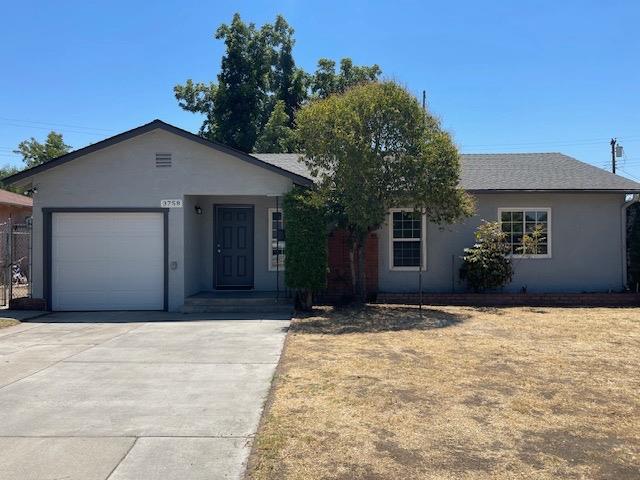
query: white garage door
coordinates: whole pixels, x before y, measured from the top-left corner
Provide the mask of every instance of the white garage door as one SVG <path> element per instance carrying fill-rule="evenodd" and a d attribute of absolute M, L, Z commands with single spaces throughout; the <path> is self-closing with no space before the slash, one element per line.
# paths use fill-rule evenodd
<path fill-rule="evenodd" d="M 163 214 L 154 212 L 137 213 L 53 212 L 52 216 L 51 299 L 53 310 L 160 310 L 164 308 L 164 231 Z"/>

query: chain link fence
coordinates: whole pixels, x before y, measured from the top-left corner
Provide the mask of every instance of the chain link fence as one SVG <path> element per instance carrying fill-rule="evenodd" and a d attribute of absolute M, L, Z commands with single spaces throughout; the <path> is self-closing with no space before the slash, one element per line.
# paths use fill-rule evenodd
<path fill-rule="evenodd" d="M 13 224 L 9 222 L 0 224 L 0 306 L 7 306 L 12 299 L 31 297 L 31 271 L 32 249 L 32 232 L 31 223 L 19 224 Z"/>

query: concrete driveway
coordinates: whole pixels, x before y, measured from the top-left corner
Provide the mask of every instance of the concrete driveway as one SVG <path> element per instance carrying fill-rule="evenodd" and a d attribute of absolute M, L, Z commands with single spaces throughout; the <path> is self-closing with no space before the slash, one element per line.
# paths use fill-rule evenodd
<path fill-rule="evenodd" d="M 186 315 L 165 313 L 120 312 L 116 313 L 58 313 L 0 330 L 0 480 L 64 480 L 151 480 L 240 478 L 282 348 L 289 321 L 281 318 L 246 320 L 215 319 L 211 314 Z"/>

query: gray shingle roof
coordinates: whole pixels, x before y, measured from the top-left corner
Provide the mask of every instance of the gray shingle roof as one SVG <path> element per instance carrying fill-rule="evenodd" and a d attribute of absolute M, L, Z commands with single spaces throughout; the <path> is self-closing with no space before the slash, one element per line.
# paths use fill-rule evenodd
<path fill-rule="evenodd" d="M 464 189 L 473 191 L 480 190 L 570 190 L 640 192 L 640 183 L 613 174 L 560 153 L 511 153 L 507 154 L 461 154 L 461 184 Z M 261 160 L 307 178 L 312 178 L 306 166 L 298 161 L 300 154 L 252 154 Z"/>

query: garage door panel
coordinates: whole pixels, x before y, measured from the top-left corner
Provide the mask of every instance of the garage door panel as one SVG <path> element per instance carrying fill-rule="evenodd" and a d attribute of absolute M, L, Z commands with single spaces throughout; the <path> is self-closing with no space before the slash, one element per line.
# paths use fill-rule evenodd
<path fill-rule="evenodd" d="M 61 212 L 52 214 L 52 306 L 54 310 L 107 310 L 130 309 L 164 309 L 164 218 L 162 213 L 116 212 Z"/>
<path fill-rule="evenodd" d="M 125 291 L 133 290 L 140 291 L 151 291 L 158 290 L 162 291 L 164 284 L 163 278 L 165 273 L 162 267 L 161 268 L 147 269 L 145 271 L 135 270 L 128 271 L 114 270 L 110 273 L 108 281 L 113 285 L 112 290 L 115 292 L 120 290 Z M 116 285 L 126 285 L 128 289 L 118 289 Z"/>
<path fill-rule="evenodd" d="M 60 295 L 59 299 L 60 305 L 76 305 L 83 304 L 90 305 L 82 310 L 158 310 L 157 306 L 159 302 L 163 302 L 163 296 L 151 291 L 149 296 L 142 300 L 138 294 L 134 294 L 130 292 L 115 292 L 107 298 L 104 296 L 102 291 L 84 291 L 80 292 L 66 292 Z"/>
<path fill-rule="evenodd" d="M 159 239 L 152 236 L 133 236 L 131 237 L 112 237 L 108 239 L 107 251 L 104 255 L 112 256 L 114 255 L 129 258 L 146 258 L 155 256 L 158 251 L 162 251 L 163 247 L 163 242 L 162 235 Z"/>
<path fill-rule="evenodd" d="M 97 249 L 93 241 L 94 237 L 64 237 L 58 236 L 57 239 L 64 239 L 64 241 L 53 242 L 53 257 L 66 262 L 84 262 L 89 258 L 97 260 L 101 258 L 106 261 L 112 254 L 112 250 L 109 245 L 102 249 Z"/>
<path fill-rule="evenodd" d="M 86 262 L 86 261 L 58 263 L 54 268 L 54 287 L 55 292 L 66 291 L 79 291 L 88 290 L 105 291 L 111 284 L 111 276 L 108 271 L 110 264 L 105 260 L 100 262 Z"/>
<path fill-rule="evenodd" d="M 159 214 L 151 213 L 145 214 L 136 214 L 139 218 L 128 217 L 130 218 L 125 217 L 118 220 L 114 226 L 114 228 L 120 229 L 122 234 L 134 236 L 138 235 L 161 234 L 163 230 L 163 225 L 147 221 L 152 219 Z"/>

